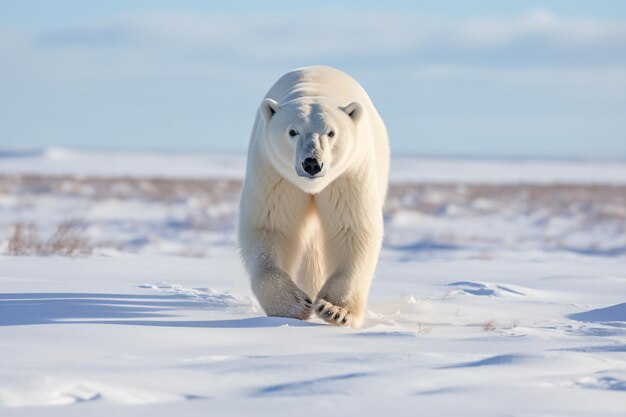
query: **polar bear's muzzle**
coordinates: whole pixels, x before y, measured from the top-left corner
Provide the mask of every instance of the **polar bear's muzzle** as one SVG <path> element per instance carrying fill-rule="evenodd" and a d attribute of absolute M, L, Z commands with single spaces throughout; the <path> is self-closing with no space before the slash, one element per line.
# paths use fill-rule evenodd
<path fill-rule="evenodd" d="M 310 158 L 310 157 L 305 159 L 302 163 L 302 167 L 305 172 L 310 176 L 315 176 L 322 171 L 323 165 L 324 164 L 320 162 L 315 158 Z"/>
<path fill-rule="evenodd" d="M 326 173 L 328 162 L 325 157 L 325 153 L 318 134 L 309 134 L 301 135 L 297 143 L 295 154 L 295 169 L 298 176 L 311 180 L 323 177 Z"/>
<path fill-rule="evenodd" d="M 315 157 L 307 157 L 298 164 L 296 164 L 296 171 L 299 176 L 311 179 L 323 177 L 325 173 L 324 163 Z"/>

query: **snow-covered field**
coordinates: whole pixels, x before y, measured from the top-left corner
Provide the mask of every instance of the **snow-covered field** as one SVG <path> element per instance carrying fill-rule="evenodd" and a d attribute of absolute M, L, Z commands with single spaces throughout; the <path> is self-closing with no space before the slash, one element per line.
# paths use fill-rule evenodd
<path fill-rule="evenodd" d="M 386 215 L 386 240 L 372 289 L 366 323 L 358 330 L 330 327 L 315 319 L 309 322 L 263 317 L 250 292 L 234 248 L 235 212 L 245 161 L 242 156 L 82 152 L 59 150 L 0 153 L 0 329 L 0 416 L 57 415 L 83 416 L 309 414 L 316 412 L 353 415 L 556 416 L 624 416 L 626 406 L 626 163 L 603 162 L 395 159 Z"/>

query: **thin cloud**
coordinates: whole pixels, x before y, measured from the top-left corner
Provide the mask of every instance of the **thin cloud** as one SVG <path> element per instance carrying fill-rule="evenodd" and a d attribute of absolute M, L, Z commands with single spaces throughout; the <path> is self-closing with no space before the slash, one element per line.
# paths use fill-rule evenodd
<path fill-rule="evenodd" d="M 546 11 L 535 11 L 518 17 L 500 18 L 430 19 L 398 13 L 382 13 L 330 10 L 322 12 L 261 15 L 233 15 L 166 13 L 150 13 L 131 16 L 107 22 L 34 34 L 35 43 L 41 47 L 65 48 L 80 46 L 98 47 L 123 46 L 147 52 L 158 48 L 163 53 L 185 51 L 205 55 L 215 51 L 220 59 L 285 60 L 302 58 L 325 59 L 339 57 L 363 59 L 390 58 L 410 58 L 414 60 L 436 59 L 476 61 L 471 54 L 478 54 L 477 58 L 495 63 L 508 55 L 502 51 L 511 51 L 515 59 L 507 58 L 503 62 L 515 64 L 525 60 L 532 64 L 556 64 L 561 60 L 565 63 L 586 63 L 588 56 L 593 57 L 593 62 L 625 62 L 626 24 L 619 22 L 559 18 Z"/>

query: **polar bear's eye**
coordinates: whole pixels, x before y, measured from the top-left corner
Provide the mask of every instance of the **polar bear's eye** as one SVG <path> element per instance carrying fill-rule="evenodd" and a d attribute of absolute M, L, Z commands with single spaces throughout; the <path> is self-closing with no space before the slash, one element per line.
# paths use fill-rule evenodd
<path fill-rule="evenodd" d="M 331 138 L 335 136 L 335 132 L 332 130 L 328 133 L 328 137 L 332 137 Z"/>
<path fill-rule="evenodd" d="M 292 128 L 289 132 L 289 135 L 292 137 L 296 136 L 299 133 L 293 129 Z"/>

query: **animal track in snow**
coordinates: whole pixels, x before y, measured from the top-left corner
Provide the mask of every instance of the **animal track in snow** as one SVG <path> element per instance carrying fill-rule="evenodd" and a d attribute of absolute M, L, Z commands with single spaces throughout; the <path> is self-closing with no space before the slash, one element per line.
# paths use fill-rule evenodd
<path fill-rule="evenodd" d="M 144 283 L 138 286 L 141 288 L 152 289 L 158 292 L 171 294 L 180 297 L 197 300 L 201 302 L 206 303 L 213 308 L 234 308 L 243 312 L 258 313 L 258 309 L 249 297 L 242 297 L 231 294 L 228 292 L 219 292 L 209 288 L 188 288 L 178 284 L 174 284 L 166 282 L 160 282 L 153 284 Z"/>
<path fill-rule="evenodd" d="M 503 297 L 501 296 L 528 296 L 528 290 L 515 286 L 507 286 L 496 284 L 465 281 L 448 283 L 447 286 L 458 288 L 458 290 L 453 290 L 452 293 L 473 295 L 478 296 Z"/>

